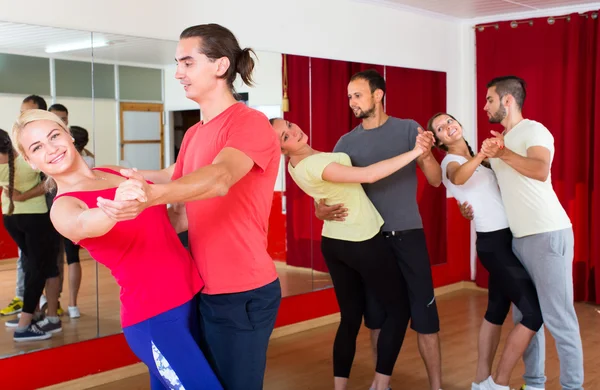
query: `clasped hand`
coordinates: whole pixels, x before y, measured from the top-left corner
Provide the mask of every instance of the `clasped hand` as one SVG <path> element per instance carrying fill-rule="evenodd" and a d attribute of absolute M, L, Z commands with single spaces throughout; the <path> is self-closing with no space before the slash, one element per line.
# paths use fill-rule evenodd
<path fill-rule="evenodd" d="M 501 156 L 504 152 L 504 137 L 502 134 L 495 131 L 491 131 L 491 134 L 495 136 L 484 140 L 484 141 L 480 150 L 481 154 L 488 158 L 497 158 Z"/>
<path fill-rule="evenodd" d="M 427 153 L 431 153 L 431 150 L 435 142 L 435 139 L 433 133 L 429 131 L 425 131 L 420 127 L 418 127 L 418 134 L 416 140 L 415 149 L 422 149 L 422 155 L 426 155 Z"/>
<path fill-rule="evenodd" d="M 149 206 L 149 200 L 151 196 L 151 187 L 136 169 L 122 169 L 120 173 L 129 179 L 122 182 L 117 189 L 113 200 L 98 197 L 97 202 L 98 207 L 103 210 L 106 215 L 117 221 L 131 220 L 137 217 L 143 210 Z"/>

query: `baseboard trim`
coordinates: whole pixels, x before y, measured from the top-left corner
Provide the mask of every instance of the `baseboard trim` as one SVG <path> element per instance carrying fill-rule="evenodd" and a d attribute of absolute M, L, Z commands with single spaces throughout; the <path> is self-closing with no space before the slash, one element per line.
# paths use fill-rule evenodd
<path fill-rule="evenodd" d="M 148 370 L 145 364 L 140 362 L 135 364 L 88 376 L 42 388 L 38 390 L 84 390 L 122 380 L 131 377 L 147 373 Z"/>
<path fill-rule="evenodd" d="M 286 336 L 293 334 L 298 333 L 320 327 L 331 324 L 336 323 L 340 321 L 340 312 L 313 319 L 297 323 L 275 328 L 271 336 L 271 340 Z"/>
<path fill-rule="evenodd" d="M 450 285 L 439 287 L 434 289 L 434 296 L 440 296 L 465 289 L 471 290 L 484 291 L 488 290 L 477 286 L 474 281 L 462 281 Z"/>
<path fill-rule="evenodd" d="M 141 362 L 135 364 L 104 372 L 87 376 L 70 381 L 39 389 L 40 390 L 80 390 L 89 389 L 98 386 L 107 384 L 138 375 L 146 373 L 148 368 Z M 340 318 L 340 313 L 335 313 L 329 315 L 276 328 L 272 333 L 271 340 L 335 323 L 339 322 Z M 463 281 L 449 285 L 440 287 L 434 289 L 435 296 L 441 296 L 450 293 L 462 290 L 470 290 L 487 291 L 486 289 L 478 287 L 475 282 L 469 281 Z"/>

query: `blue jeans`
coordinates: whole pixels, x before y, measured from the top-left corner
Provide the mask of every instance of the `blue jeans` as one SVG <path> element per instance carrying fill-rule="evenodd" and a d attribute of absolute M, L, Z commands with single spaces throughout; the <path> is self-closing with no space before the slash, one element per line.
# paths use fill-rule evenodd
<path fill-rule="evenodd" d="M 141 322 L 124 328 L 123 331 L 126 339 L 131 349 L 148 367 L 150 374 L 151 390 L 176 389 L 222 390 L 222 387 L 203 354 L 192 334 L 192 330 L 197 327 L 195 321 L 195 299 L 180 306 Z"/>
<path fill-rule="evenodd" d="M 225 390 L 262 390 L 266 363 L 266 356 L 269 339 L 273 330 L 281 299 L 281 291 L 279 279 L 258 289 L 238 293 L 210 295 L 199 293 L 199 306 L 201 329 L 201 345 L 213 369 L 222 383 Z"/>

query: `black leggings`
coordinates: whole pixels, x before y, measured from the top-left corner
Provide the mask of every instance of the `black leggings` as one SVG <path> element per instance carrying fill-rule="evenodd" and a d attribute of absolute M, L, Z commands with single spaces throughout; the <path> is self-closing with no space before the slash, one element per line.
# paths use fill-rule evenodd
<path fill-rule="evenodd" d="M 536 332 L 541 328 L 543 321 L 537 292 L 530 276 L 513 252 L 512 247 L 513 236 L 509 228 L 491 232 L 477 232 L 477 238 L 476 247 L 478 256 L 482 264 L 489 271 L 488 300 L 488 307 L 484 319 L 495 325 L 502 325 L 509 311 L 511 302 L 523 313 L 521 324 L 531 330 Z"/>
<path fill-rule="evenodd" d="M 39 302 L 47 279 L 59 276 L 57 262 L 59 238 L 50 221 L 49 213 L 43 214 L 25 214 L 3 215 L 3 221 L 6 229 L 23 253 L 24 287 L 24 303 L 23 312 L 33 314 Z"/>
<path fill-rule="evenodd" d="M 80 256 L 79 254 L 80 246 L 75 244 L 70 240 L 67 238 L 63 238 L 64 240 L 64 245 L 67 263 L 69 265 L 80 262 Z"/>
<path fill-rule="evenodd" d="M 355 353 L 357 336 L 360 329 L 365 308 L 365 289 L 369 288 L 384 307 L 387 315 L 378 339 L 376 372 L 386 375 L 391 375 L 403 342 L 410 317 L 410 308 L 405 284 L 394 255 L 385 239 L 381 234 L 363 242 L 353 242 L 322 237 L 321 248 L 332 279 L 342 318 L 333 344 L 334 377 L 349 377 Z"/>

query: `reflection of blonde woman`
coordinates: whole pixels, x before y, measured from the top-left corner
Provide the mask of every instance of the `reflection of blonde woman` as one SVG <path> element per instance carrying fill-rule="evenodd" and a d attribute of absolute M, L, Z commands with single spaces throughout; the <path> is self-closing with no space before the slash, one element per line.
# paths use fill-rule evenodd
<path fill-rule="evenodd" d="M 191 333 L 195 311 L 194 296 L 204 285 L 190 255 L 180 243 L 177 235 L 170 223 L 166 206 L 149 207 L 133 220 L 118 222 L 108 217 L 97 205 L 97 198 L 101 196 L 109 199 L 146 201 L 136 183 L 121 176 L 118 167 L 90 169 L 74 144 L 74 140 L 62 121 L 54 114 L 39 110 L 29 110 L 21 115 L 12 130 L 15 142 L 27 162 L 36 166 L 56 183 L 57 193 L 51 212 L 52 222 L 60 234 L 86 248 L 94 259 L 107 267 L 121 288 L 121 320 L 125 337 L 131 349 L 149 367 L 152 389 L 177 388 L 198 389 L 202 388 L 218 390 L 222 388 Z"/>
<path fill-rule="evenodd" d="M 51 334 L 62 330 L 60 319 L 57 315 L 59 282 L 59 272 L 56 260 L 58 253 L 58 237 L 51 224 L 44 195 L 40 195 L 24 201 L 14 201 L 13 194 L 17 191 L 23 193 L 39 184 L 41 175 L 27 164 L 21 155 L 14 150 L 10 137 L 5 131 L 0 130 L 0 182 L 8 188 L 2 194 L 2 205 L 3 219 L 6 229 L 23 253 L 23 265 L 25 276 L 24 304 L 20 318 L 5 322 L 7 327 L 15 327 L 14 340 L 19 341 L 41 340 L 50 338 Z M 43 291 L 46 286 L 48 298 L 48 310 L 46 318 L 36 322 L 33 316 Z"/>

